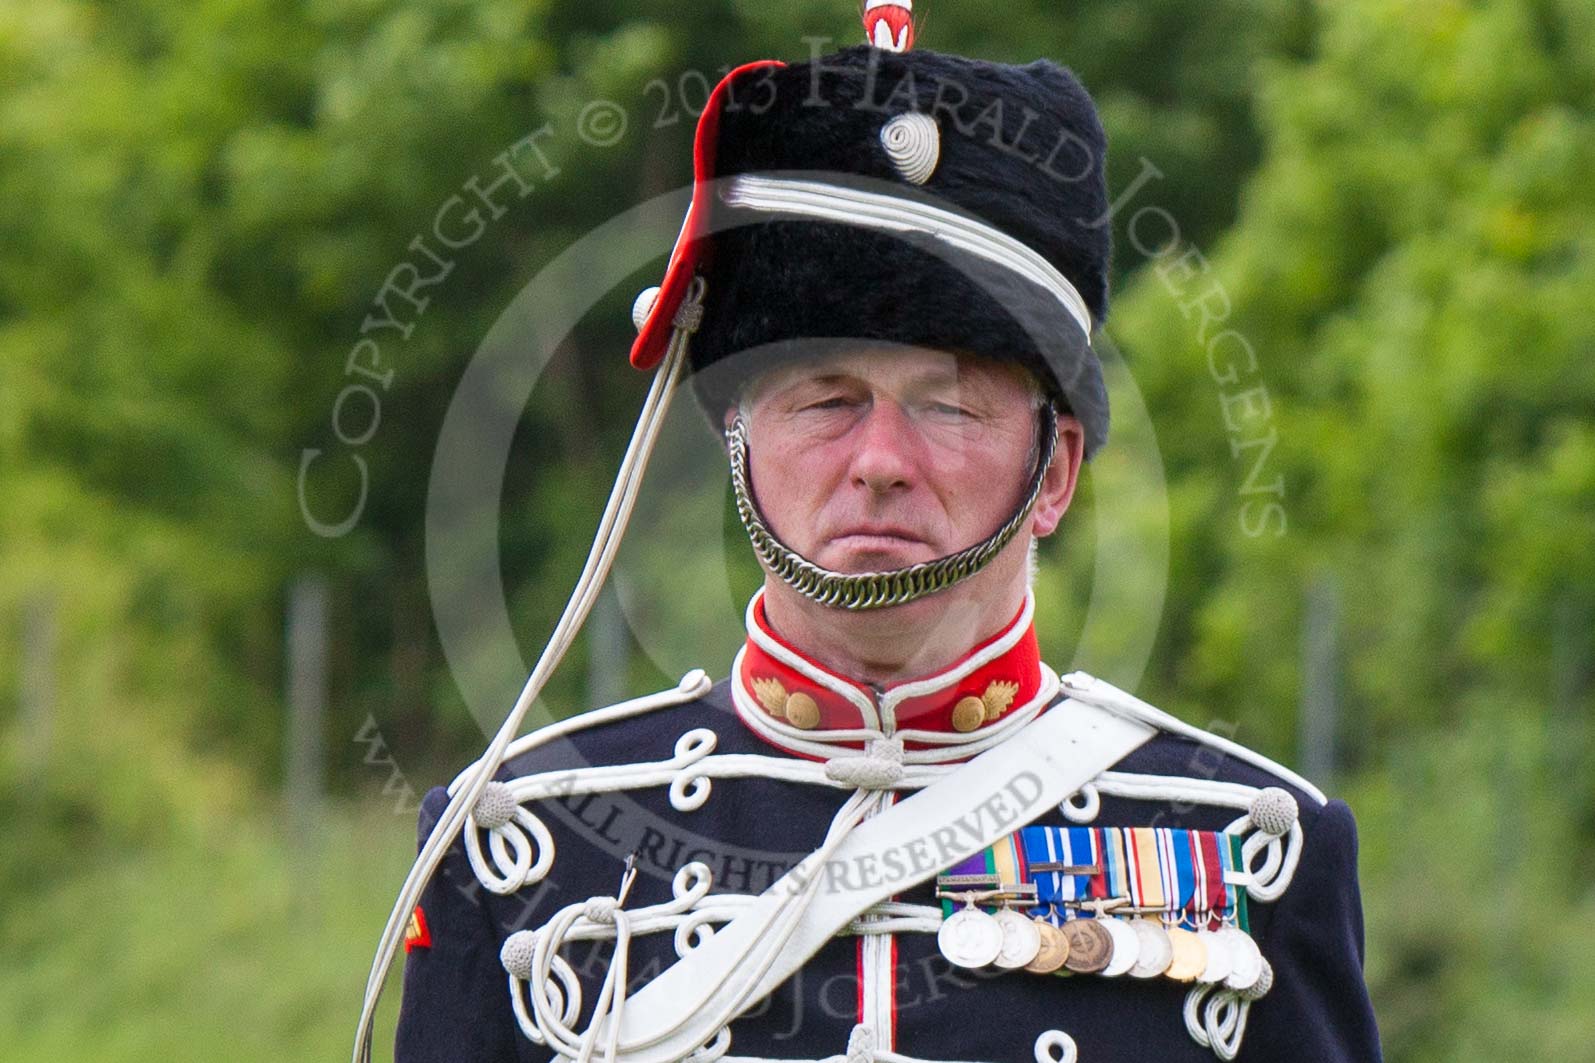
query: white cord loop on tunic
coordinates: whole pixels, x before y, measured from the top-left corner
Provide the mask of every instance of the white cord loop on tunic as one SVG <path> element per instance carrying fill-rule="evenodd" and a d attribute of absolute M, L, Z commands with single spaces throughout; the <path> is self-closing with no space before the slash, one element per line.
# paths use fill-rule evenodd
<path fill-rule="evenodd" d="M 875 1055 L 875 1034 L 869 1027 L 861 1024 L 854 1026 L 849 1036 L 845 1057 L 846 1063 L 873 1063 Z"/>
<path fill-rule="evenodd" d="M 1251 1004 L 1266 995 L 1272 987 L 1274 976 L 1271 965 L 1264 958 L 1261 976 L 1253 986 L 1241 991 L 1219 989 L 1212 983 L 1195 985 L 1186 995 L 1183 1012 L 1188 1033 L 1200 1045 L 1211 1049 L 1219 1059 L 1229 1061 L 1235 1059 L 1239 1052 Z"/>
<path fill-rule="evenodd" d="M 1035 1043 L 1034 1052 L 1036 1063 L 1076 1063 L 1078 1056 L 1077 1046 L 1069 1035 L 1059 1030 L 1054 1029 L 1046 1031 L 1039 1035 Z"/>
<path fill-rule="evenodd" d="M 1059 806 L 1060 812 L 1073 823 L 1086 824 L 1095 820 L 1100 811 L 1100 791 L 1094 783 L 1088 783 L 1075 794 L 1061 802 Z M 1076 798 L 1082 799 L 1076 804 Z"/>
<path fill-rule="evenodd" d="M 874 790 L 888 789 L 901 781 L 904 775 L 903 763 L 904 747 L 901 737 L 871 739 L 862 755 L 833 757 L 825 763 L 824 770 L 827 778 L 845 785 Z"/>
<path fill-rule="evenodd" d="M 509 787 L 504 783 L 495 780 L 487 784 L 472 813 L 472 817 L 479 829 L 492 830 L 505 826 L 514 818 L 519 805 Z"/>
<path fill-rule="evenodd" d="M 603 1031 L 602 1059 L 613 1061 L 627 1048 L 618 1042 L 626 1000 L 627 964 L 631 935 L 643 923 L 657 924 L 662 919 L 678 919 L 677 948 L 681 955 L 712 935 L 708 917 L 695 921 L 681 919 L 707 897 L 712 878 L 706 865 L 699 863 L 684 866 L 673 884 L 674 899 L 663 904 L 629 911 L 600 897 L 564 907 L 537 932 L 535 953 L 527 986 L 532 1011 L 517 1006 L 517 1016 L 529 1038 L 551 1047 L 560 1057 L 587 1063 L 599 1049 L 597 1039 Z M 751 1003 L 746 997 L 795 931 L 801 919 L 821 887 L 822 876 L 812 872 L 820 868 L 852 830 L 885 800 L 885 793 L 856 790 L 837 811 L 823 844 L 803 862 L 812 870 L 804 879 L 804 888 L 783 900 L 768 934 L 751 945 L 750 970 L 731 969 L 721 976 L 723 982 L 734 974 L 744 980 L 745 990 L 729 999 L 706 1025 L 721 1031 L 696 1057 L 707 1061 L 724 1054 L 729 1045 L 729 1023 Z M 558 992 L 549 980 L 558 976 L 555 964 L 561 946 L 572 938 L 593 936 L 598 926 L 615 937 L 614 954 L 585 1033 L 578 1034 L 570 1025 L 568 1004 L 573 994 L 562 986 Z M 524 999 L 519 987 L 512 983 L 512 996 L 518 1001 Z M 613 919 L 612 931 L 604 920 Z"/>
<path fill-rule="evenodd" d="M 1284 789 L 1276 787 L 1267 787 L 1258 792 L 1249 809 L 1248 815 L 1258 830 L 1275 837 L 1285 835 L 1297 821 L 1299 811 L 1295 799 Z"/>

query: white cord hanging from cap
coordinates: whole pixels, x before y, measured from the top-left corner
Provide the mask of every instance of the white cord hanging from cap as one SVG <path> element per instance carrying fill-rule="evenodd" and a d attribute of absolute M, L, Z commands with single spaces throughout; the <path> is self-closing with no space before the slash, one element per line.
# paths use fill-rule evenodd
<path fill-rule="evenodd" d="M 673 321 L 675 325 L 666 354 L 656 372 L 596 532 L 587 560 L 559 621 L 513 707 L 481 758 L 465 772 L 406 878 L 386 924 L 368 979 L 353 1054 L 354 1063 L 370 1061 L 376 1007 L 410 915 L 434 872 L 485 791 L 532 705 L 581 629 L 610 570 L 640 490 L 642 476 L 681 377 L 690 336 L 701 320 L 705 281 L 694 276 Z M 580 727 L 579 718 L 543 729 L 549 739 Z"/>

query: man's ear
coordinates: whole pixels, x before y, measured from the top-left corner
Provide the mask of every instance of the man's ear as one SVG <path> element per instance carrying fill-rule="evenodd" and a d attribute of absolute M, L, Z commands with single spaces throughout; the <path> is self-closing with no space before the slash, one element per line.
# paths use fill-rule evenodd
<path fill-rule="evenodd" d="M 1084 432 L 1079 420 L 1071 414 L 1060 413 L 1058 417 L 1058 441 L 1053 460 L 1047 472 L 1031 518 L 1032 533 L 1038 539 L 1051 535 L 1060 522 L 1070 503 L 1077 483 L 1079 470 L 1083 460 Z"/>

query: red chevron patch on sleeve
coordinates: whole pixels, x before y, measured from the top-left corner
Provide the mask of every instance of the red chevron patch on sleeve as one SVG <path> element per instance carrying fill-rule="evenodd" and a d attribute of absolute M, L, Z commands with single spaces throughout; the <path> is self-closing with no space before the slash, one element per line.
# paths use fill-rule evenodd
<path fill-rule="evenodd" d="M 423 910 L 418 904 L 411 915 L 407 925 L 404 940 L 404 947 L 407 954 L 415 948 L 429 948 L 433 943 Z"/>

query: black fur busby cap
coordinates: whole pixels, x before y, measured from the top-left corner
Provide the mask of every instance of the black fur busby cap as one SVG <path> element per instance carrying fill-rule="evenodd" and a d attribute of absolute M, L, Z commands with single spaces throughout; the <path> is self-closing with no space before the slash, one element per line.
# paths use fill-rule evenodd
<path fill-rule="evenodd" d="M 1093 102 L 1072 72 L 1046 59 L 1013 66 L 923 50 L 898 52 L 861 44 L 800 63 L 759 63 L 731 72 L 716 89 L 699 127 L 698 178 L 714 180 L 718 195 L 697 194 L 670 269 L 695 269 L 706 281 L 702 321 L 689 347 L 695 393 L 715 422 L 752 375 L 803 347 L 782 341 L 845 337 L 913 345 L 1021 363 L 1083 425 L 1087 458 L 1106 440 L 1108 397 L 1089 333 L 1107 317 L 1110 246 L 1104 166 L 1106 139 Z M 1066 281 L 1052 284 L 989 253 L 970 252 L 932 234 L 778 211 L 752 210 L 724 201 L 726 180 L 734 175 L 765 175 L 816 182 L 940 208 L 966 218 L 1024 258 L 1044 260 L 1038 273 Z"/>

